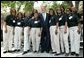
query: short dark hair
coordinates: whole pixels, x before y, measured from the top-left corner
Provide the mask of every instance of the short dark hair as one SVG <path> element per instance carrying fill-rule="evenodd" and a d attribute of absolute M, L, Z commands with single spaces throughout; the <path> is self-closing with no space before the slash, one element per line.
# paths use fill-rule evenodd
<path fill-rule="evenodd" d="M 67 11 L 68 9 L 71 13 L 71 8 L 69 6 L 66 10 Z"/>
<path fill-rule="evenodd" d="M 62 12 L 60 8 L 56 8 L 56 13 L 58 14 L 58 12 L 57 11 L 60 10 L 62 14 Z"/>

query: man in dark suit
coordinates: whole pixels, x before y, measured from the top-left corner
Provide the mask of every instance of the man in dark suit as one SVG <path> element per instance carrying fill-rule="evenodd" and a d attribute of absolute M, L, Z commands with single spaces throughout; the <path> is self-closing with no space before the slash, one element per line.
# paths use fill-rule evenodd
<path fill-rule="evenodd" d="M 51 47 L 50 40 L 49 25 L 49 15 L 50 14 L 46 13 L 46 5 L 42 5 L 41 7 L 42 13 L 40 13 L 40 16 L 39 14 L 41 21 L 42 30 L 41 37 L 41 52 L 47 51 L 46 52 L 48 53 Z"/>

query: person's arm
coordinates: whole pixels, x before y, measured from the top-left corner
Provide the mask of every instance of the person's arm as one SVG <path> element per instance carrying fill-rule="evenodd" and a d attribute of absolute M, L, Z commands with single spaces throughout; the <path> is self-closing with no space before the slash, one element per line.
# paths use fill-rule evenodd
<path fill-rule="evenodd" d="M 56 26 L 55 34 L 59 33 L 58 32 L 58 28 L 59 24 L 57 21 Z"/>
<path fill-rule="evenodd" d="M 78 22 L 78 32 L 80 35 L 81 26 L 80 22 L 79 24 Z"/>
<path fill-rule="evenodd" d="M 29 31 L 29 35 L 30 37 L 31 26 L 31 22 L 32 18 L 31 20 L 30 18 L 28 24 L 29 22 L 29 28 L 28 33 Z"/>
<path fill-rule="evenodd" d="M 41 35 L 43 27 L 42 29 L 42 23 L 40 19 L 40 37 Z"/>
<path fill-rule="evenodd" d="M 4 23 L 5 29 L 5 33 L 7 33 L 7 25 L 5 21 Z"/>
<path fill-rule="evenodd" d="M 42 33 L 42 26 L 40 29 Z"/>
<path fill-rule="evenodd" d="M 42 26 L 40 29 L 40 35 L 41 37 L 42 30 Z"/>
<path fill-rule="evenodd" d="M 40 31 L 38 35 L 40 38 L 42 31 L 41 30 L 43 29 L 40 28 Z"/>
<path fill-rule="evenodd" d="M 65 22 L 65 31 L 64 31 L 66 34 L 67 30 L 67 22 Z"/>
<path fill-rule="evenodd" d="M 42 25 L 42 20 L 40 15 L 39 13 L 40 25 L 40 30 L 42 34 L 42 28 L 43 30 Z"/>
<path fill-rule="evenodd" d="M 29 33 L 29 37 L 30 35 L 31 27 L 30 26 L 28 31 Z"/>
<path fill-rule="evenodd" d="M 68 33 L 67 32 L 68 23 L 67 25 L 68 22 L 68 17 L 69 16 L 65 15 L 65 26 L 64 33 Z"/>
<path fill-rule="evenodd" d="M 34 17 L 33 15 L 32 19 L 36 18 Z"/>
<path fill-rule="evenodd" d="M 81 25 L 80 20 L 82 19 L 79 19 L 78 22 L 78 29 L 77 31 L 80 35 Z"/>
<path fill-rule="evenodd" d="M 55 33 L 57 34 L 59 25 L 59 22 L 58 17 L 55 17 L 56 22 L 57 21 L 56 25 L 56 29 Z"/>
<path fill-rule="evenodd" d="M 79 21 L 82 22 L 83 21 L 83 17 L 82 15 Z"/>
<path fill-rule="evenodd" d="M 56 29 L 58 29 L 59 23 L 57 21 L 56 25 Z"/>
<path fill-rule="evenodd" d="M 7 15 L 5 22 L 4 20 L 5 32 L 6 34 L 7 32 L 7 23 L 6 23 L 9 18 Z"/>

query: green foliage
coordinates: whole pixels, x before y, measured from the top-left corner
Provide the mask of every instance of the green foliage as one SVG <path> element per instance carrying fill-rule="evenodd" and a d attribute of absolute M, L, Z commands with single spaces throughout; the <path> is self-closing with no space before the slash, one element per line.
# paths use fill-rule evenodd
<path fill-rule="evenodd" d="M 64 6 L 65 9 L 69 7 L 70 7 L 69 3 L 68 3 L 65 1 L 60 5 Z M 53 5 L 52 6 L 53 9 L 55 9 L 61 6 L 59 5 L 61 4 L 56 4 L 58 3 L 54 1 Z"/>
<path fill-rule="evenodd" d="M 1 1 L 1 6 L 4 7 L 8 7 L 6 6 L 13 8 L 15 8 L 15 5 L 16 1 Z"/>
<path fill-rule="evenodd" d="M 61 7 L 59 6 L 61 5 L 56 3 L 58 2 L 54 1 L 52 7 L 54 10 L 59 7 Z"/>
<path fill-rule="evenodd" d="M 21 6 L 21 5 L 25 5 L 24 10 L 25 11 L 32 11 L 32 9 L 34 2 L 32 1 L 1 1 L 1 6 L 6 8 L 7 6 L 13 8 L 15 8 L 16 4 L 18 5 L 17 11 L 19 11 Z"/>
<path fill-rule="evenodd" d="M 69 8 L 71 6 L 65 1 L 61 4 L 63 5 L 65 9 Z"/>
<path fill-rule="evenodd" d="M 26 12 L 31 12 L 33 7 L 34 1 L 1 1 L 1 7 L 5 7 L 4 8 L 8 7 L 15 8 L 16 5 L 18 5 L 17 10 L 18 12 L 23 4 L 24 5 L 24 9 L 22 9 Z M 71 6 L 72 5 L 72 1 L 65 1 L 61 4 L 63 5 L 65 9 Z M 57 1 L 53 1 L 53 5 L 50 7 L 53 8 L 54 10 L 59 7 L 60 7 L 60 4 L 57 4 Z M 78 7 L 78 6 L 79 2 L 78 4 L 79 1 L 76 2 L 76 7 Z M 46 3 L 44 0 L 43 3 Z M 49 5 L 48 8 L 50 8 Z"/>
<path fill-rule="evenodd" d="M 23 2 L 25 3 L 24 11 L 27 12 L 29 11 L 30 13 L 32 10 L 34 2 L 32 1 L 25 2 L 27 1 Z"/>

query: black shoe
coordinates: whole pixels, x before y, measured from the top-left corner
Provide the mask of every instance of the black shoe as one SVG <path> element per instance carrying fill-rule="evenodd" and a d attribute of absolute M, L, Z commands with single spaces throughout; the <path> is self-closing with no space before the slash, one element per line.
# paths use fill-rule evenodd
<path fill-rule="evenodd" d="M 61 55 L 60 54 L 60 53 L 56 53 L 55 56 Z"/>
<path fill-rule="evenodd" d="M 10 53 L 14 52 L 12 50 L 8 50 L 9 54 Z"/>
<path fill-rule="evenodd" d="M 21 50 L 19 49 L 16 51 L 19 52 Z"/>
<path fill-rule="evenodd" d="M 36 53 L 39 53 L 39 51 L 36 51 Z"/>
<path fill-rule="evenodd" d="M 25 51 L 21 54 L 23 55 L 27 53 L 27 51 Z"/>
<path fill-rule="evenodd" d="M 9 51 L 5 51 L 2 53 L 7 53 Z"/>
<path fill-rule="evenodd" d="M 46 51 L 46 53 L 49 53 L 49 51 Z"/>
<path fill-rule="evenodd" d="M 36 51 L 33 51 L 33 53 L 36 53 Z"/>
<path fill-rule="evenodd" d="M 30 50 L 27 50 L 27 52 L 30 52 Z"/>
<path fill-rule="evenodd" d="M 16 52 L 18 50 L 16 49 L 12 52 Z"/>
<path fill-rule="evenodd" d="M 69 53 L 66 53 L 65 56 L 69 56 Z"/>
<path fill-rule="evenodd" d="M 61 52 L 61 54 L 64 54 L 64 52 Z"/>
<path fill-rule="evenodd" d="M 41 51 L 42 54 L 44 51 Z"/>
<path fill-rule="evenodd" d="M 75 53 L 76 52 L 71 52 L 71 55 L 74 55 Z"/>
<path fill-rule="evenodd" d="M 51 54 L 55 54 L 57 52 L 51 52 Z"/>
<path fill-rule="evenodd" d="M 75 55 L 78 57 L 80 55 L 76 53 Z"/>

